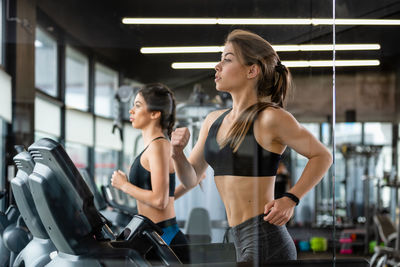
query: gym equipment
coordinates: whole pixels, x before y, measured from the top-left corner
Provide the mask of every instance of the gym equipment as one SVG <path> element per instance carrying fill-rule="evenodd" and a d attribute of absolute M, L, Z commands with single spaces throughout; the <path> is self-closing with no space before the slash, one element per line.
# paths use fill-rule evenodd
<path fill-rule="evenodd" d="M 104 199 L 107 204 L 118 212 L 118 213 L 115 220 L 117 225 L 122 226 L 123 226 L 127 225 L 132 218 L 132 216 L 138 213 L 136 206 L 135 208 L 131 207 L 117 203 L 115 200 L 110 187 L 102 185 L 101 187 L 101 191 Z"/>
<path fill-rule="evenodd" d="M 310 242 L 305 240 L 301 240 L 303 241 L 299 241 L 299 250 L 302 251 L 310 251 Z"/>
<path fill-rule="evenodd" d="M 94 204 L 97 210 L 108 220 L 110 220 L 109 216 L 110 217 L 114 217 L 108 225 L 114 231 L 119 231 L 119 229 L 125 227 L 132 219 L 134 214 L 137 214 L 137 209 L 135 206 L 134 208 L 118 204 L 114 199 L 111 191 L 109 188 L 108 190 L 101 188 L 101 193 L 98 189 L 94 181 L 90 175 L 87 169 L 79 169 L 79 171 L 88 186 L 94 197 Z M 113 211 L 107 210 L 107 207 L 112 207 Z"/>
<path fill-rule="evenodd" d="M 152 247 L 156 252 L 158 259 L 154 260 L 167 265 L 181 263 L 177 257 L 158 235 L 162 232 L 154 226 L 150 221 L 136 215 L 131 222 L 125 229 L 123 234 L 116 238 L 94 206 L 93 195 L 77 169 L 60 144 L 48 138 L 43 138 L 31 145 L 28 150 L 35 162 L 35 166 L 28 180 L 35 205 L 41 220 L 50 238 L 59 252 L 46 266 L 133 266 L 149 266 L 154 259 L 146 259 L 146 254 Z"/>
<path fill-rule="evenodd" d="M 396 232 L 396 227 L 388 215 L 384 214 L 378 214 L 374 216 L 374 221 L 377 227 L 380 239 L 384 242 L 384 246 L 375 246 L 374 251 L 375 252 L 371 258 L 371 266 L 400 266 L 400 242 L 399 238 L 400 222 L 398 223 Z M 396 202 L 398 202 L 398 189 L 400 188 L 400 184 L 394 180 L 389 182 L 384 186 L 388 186 L 394 188 L 396 193 Z"/>
<path fill-rule="evenodd" d="M 10 205 L 6 211 L 4 214 L 4 212 L 0 212 L 0 266 L 9 266 L 10 262 L 14 262 L 13 261 L 16 255 L 11 255 L 11 253 L 9 249 L 5 246 L 4 241 L 3 234 L 6 229 L 10 226 L 15 227 L 18 218 L 20 214 L 18 210 L 15 205 Z M 11 261 L 10 260 L 11 257 Z"/>
<path fill-rule="evenodd" d="M 349 194 L 350 178 L 348 171 L 348 164 L 350 159 L 361 159 L 364 165 L 362 180 L 363 191 L 362 192 L 362 200 L 363 210 L 359 221 L 364 222 L 365 235 L 364 238 L 364 254 L 368 254 L 369 249 L 368 246 L 370 239 L 370 233 L 373 233 L 372 224 L 372 214 L 374 214 L 377 206 L 370 203 L 370 182 L 373 178 L 370 174 L 370 161 L 374 160 L 372 165 L 376 166 L 378 158 L 383 146 L 379 145 L 366 145 L 342 144 L 339 148 L 345 160 L 345 178 L 344 182 L 346 190 L 346 203 L 347 207 L 357 205 L 356 196 L 357 192 L 359 192 L 359 187 L 354 184 L 352 189 L 354 195 L 352 200 Z M 354 209 L 353 212 L 349 212 L 348 214 L 356 213 Z"/>
<path fill-rule="evenodd" d="M 140 88 L 127 85 L 121 85 L 117 90 L 114 95 L 114 107 L 113 118 L 114 116 L 112 132 L 113 134 L 117 128 L 118 132 L 119 130 L 121 142 L 122 140 L 123 142 L 123 137 L 122 112 L 122 108 L 123 103 L 126 103 L 130 101 Z"/>
<path fill-rule="evenodd" d="M 310 240 L 310 246 L 312 251 L 315 252 L 322 252 L 327 251 L 328 246 L 327 241 L 327 239 L 323 237 L 312 237 Z"/>
<path fill-rule="evenodd" d="M 191 243 L 211 243 L 211 222 L 210 217 L 208 212 L 205 208 L 197 207 L 192 209 L 189 216 L 185 233 Z"/>
<path fill-rule="evenodd" d="M 5 213 L 0 212 L 0 262 L 1 266 L 12 266 L 17 256 L 21 251 L 30 241 L 31 237 L 27 228 L 21 217 L 19 212 L 16 206 L 12 205 L 11 204 Z"/>
<path fill-rule="evenodd" d="M 56 250 L 47 233 L 41 221 L 33 201 L 32 195 L 31 195 L 28 182 L 28 177 L 32 172 L 34 167 L 34 163 L 30 155 L 27 151 L 22 151 L 13 158 L 14 161 L 18 169 L 16 176 L 12 179 L 11 184 L 15 200 L 19 209 L 21 216 L 33 237 L 32 241 L 27 244 L 18 255 L 14 262 L 13 266 L 40 267 L 46 265 L 50 260 L 50 253 Z"/>

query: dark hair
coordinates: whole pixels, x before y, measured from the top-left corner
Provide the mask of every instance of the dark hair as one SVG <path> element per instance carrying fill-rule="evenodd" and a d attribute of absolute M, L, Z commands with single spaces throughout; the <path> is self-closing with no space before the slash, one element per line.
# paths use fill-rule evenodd
<path fill-rule="evenodd" d="M 160 83 L 155 83 L 151 84 L 146 85 L 138 91 L 143 97 L 146 103 L 148 111 L 157 111 L 161 112 L 160 121 L 161 128 L 165 131 L 165 135 L 170 138 L 175 123 L 176 111 L 176 107 L 175 100 L 174 96 L 172 92 L 167 86 Z"/>
<path fill-rule="evenodd" d="M 231 43 L 239 60 L 242 64 L 250 66 L 256 63 L 260 68 L 260 72 L 257 83 L 257 94 L 259 101 L 255 104 L 246 109 L 232 126 L 221 146 L 225 146 L 229 143 L 235 152 L 239 146 L 247 132 L 252 122 L 257 117 L 258 113 L 268 107 L 279 108 L 283 108 L 286 95 L 291 86 L 292 79 L 289 69 L 282 64 L 278 55 L 269 42 L 258 35 L 248 31 L 238 29 L 233 31 L 226 37 L 226 43 Z M 271 98 L 271 102 L 266 101 L 267 96 Z"/>

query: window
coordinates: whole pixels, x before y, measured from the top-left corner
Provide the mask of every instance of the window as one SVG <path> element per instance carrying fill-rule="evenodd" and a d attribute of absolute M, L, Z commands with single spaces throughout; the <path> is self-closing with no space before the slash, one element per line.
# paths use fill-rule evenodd
<path fill-rule="evenodd" d="M 58 96 L 57 87 L 57 44 L 55 40 L 43 30 L 37 27 L 36 29 L 35 50 L 35 86 L 40 90 L 52 96 L 56 97 Z"/>
<path fill-rule="evenodd" d="M 49 138 L 53 140 L 58 142 L 59 140 L 60 139 L 56 136 L 55 135 L 40 131 L 36 130 L 35 131 L 34 136 L 34 140 L 35 142 L 43 138 Z"/>
<path fill-rule="evenodd" d="M 3 58 L 4 54 L 3 37 L 4 30 L 3 23 L 3 2 L 4 1 L 0 0 L 0 64 L 4 65 L 4 61 Z"/>
<path fill-rule="evenodd" d="M 96 64 L 95 67 L 95 114 L 106 117 L 112 117 L 114 113 L 114 94 L 117 89 L 118 85 L 118 73 L 111 69 L 100 64 Z"/>
<path fill-rule="evenodd" d="M 387 145 L 391 145 L 392 139 L 392 124 L 390 123 L 380 123 L 376 122 L 378 123 L 365 123 L 364 126 L 365 137 L 364 140 L 365 144 L 374 144 Z"/>
<path fill-rule="evenodd" d="M 71 47 L 66 47 L 66 81 L 65 98 L 65 102 L 67 106 L 76 108 L 84 111 L 88 110 L 88 93 L 89 67 L 89 63 L 88 58 Z"/>
<path fill-rule="evenodd" d="M 80 144 L 69 142 L 68 141 L 65 145 L 65 149 L 71 159 L 76 167 L 79 169 L 83 169 L 88 167 L 88 147 Z"/>
<path fill-rule="evenodd" d="M 302 126 L 306 129 L 313 134 L 313 136 L 319 140 L 320 140 L 320 125 L 317 123 L 301 123 Z"/>
<path fill-rule="evenodd" d="M 330 145 L 331 141 L 331 124 L 329 123 L 322 123 L 321 128 L 321 132 L 322 136 L 321 140 L 323 144 L 328 145 Z"/>
<path fill-rule="evenodd" d="M 60 104 L 54 101 L 50 101 L 42 97 L 36 96 L 35 101 L 35 116 L 34 120 L 35 130 L 35 140 L 39 139 L 43 137 L 48 137 L 57 141 L 61 134 L 61 111 Z"/>
<path fill-rule="evenodd" d="M 349 143 L 361 144 L 362 132 L 362 127 L 361 123 L 336 123 L 335 136 L 336 134 L 336 144 Z"/>

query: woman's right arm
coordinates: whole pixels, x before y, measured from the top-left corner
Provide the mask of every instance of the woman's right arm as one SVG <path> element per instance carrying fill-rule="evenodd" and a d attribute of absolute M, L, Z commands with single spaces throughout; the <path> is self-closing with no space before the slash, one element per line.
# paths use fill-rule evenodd
<path fill-rule="evenodd" d="M 204 146 L 208 133 L 210 122 L 215 119 L 215 112 L 213 112 L 208 115 L 204 121 L 200 130 L 199 137 L 188 159 L 186 157 L 183 151 L 189 140 L 190 136 L 189 130 L 186 128 L 178 128 L 172 133 L 171 138 L 171 146 L 172 144 L 171 154 L 174 164 L 175 171 L 180 180 L 183 185 L 187 190 L 193 188 L 200 182 L 202 174 L 204 173 L 208 165 L 204 157 Z"/>
<path fill-rule="evenodd" d="M 175 188 L 175 190 L 174 194 L 175 200 L 176 200 L 188 192 L 190 189 L 185 188 L 183 185 L 184 184 L 180 184 L 179 186 Z M 206 176 L 205 172 L 202 176 L 201 174 L 201 180 L 203 180 Z M 201 184 L 200 185 L 201 187 Z"/>

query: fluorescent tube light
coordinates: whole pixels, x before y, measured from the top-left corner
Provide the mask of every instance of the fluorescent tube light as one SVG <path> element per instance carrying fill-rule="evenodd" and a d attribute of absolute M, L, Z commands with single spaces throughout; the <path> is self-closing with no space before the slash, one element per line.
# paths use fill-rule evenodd
<path fill-rule="evenodd" d="M 216 53 L 223 52 L 224 46 L 183 46 L 179 47 L 142 47 L 140 50 L 141 53 L 146 54 L 154 54 L 175 53 Z"/>
<path fill-rule="evenodd" d="M 313 60 L 309 61 L 282 61 L 282 64 L 287 65 L 285 66 L 293 68 L 296 67 L 332 67 L 334 62 L 331 60 Z M 377 60 L 336 60 L 335 62 L 335 66 L 338 67 L 347 67 L 366 66 L 379 66 L 381 61 Z"/>
<path fill-rule="evenodd" d="M 244 18 L 217 18 L 217 23 L 215 24 L 228 25 L 308 25 L 312 24 L 312 20 L 310 19 L 279 19 L 281 18 L 274 19 L 264 19 Z"/>
<path fill-rule="evenodd" d="M 358 25 L 381 26 L 400 26 L 400 20 L 392 19 L 335 19 L 335 20 L 327 18 L 302 19 L 268 18 L 260 18 L 256 19 L 252 18 L 123 18 L 121 23 L 128 24 L 148 24 L 171 25 L 214 25 L 218 24 L 223 25 L 331 25 L 335 22 L 336 25 Z"/>
<path fill-rule="evenodd" d="M 180 53 L 218 53 L 223 52 L 224 46 L 182 46 L 180 47 L 142 47 L 140 51 L 143 54 L 157 54 Z M 306 51 L 333 51 L 333 44 L 314 44 L 312 45 L 273 45 L 273 48 L 278 52 Z M 338 44 L 334 47 L 337 51 L 372 50 L 380 50 L 380 44 Z"/>
<path fill-rule="evenodd" d="M 123 18 L 122 21 L 123 24 L 157 24 L 164 25 L 162 24 L 169 25 L 210 25 L 217 24 L 217 19 L 215 18 Z"/>
<path fill-rule="evenodd" d="M 217 63 L 219 62 L 174 62 L 176 63 L 172 63 L 171 67 L 174 69 L 214 69 Z"/>
<path fill-rule="evenodd" d="M 282 64 L 292 68 L 299 67 L 332 67 L 334 63 L 332 60 L 313 60 L 309 61 L 282 61 Z M 218 62 L 175 62 L 170 66 L 174 69 L 214 69 Z M 380 66 L 380 60 L 335 60 L 335 67 L 346 67 L 367 66 Z"/>
<path fill-rule="evenodd" d="M 362 25 L 367 26 L 365 25 L 374 26 L 396 26 L 400 25 L 400 20 L 394 20 L 396 19 L 391 20 L 387 19 L 336 19 L 335 22 L 336 25 Z M 312 19 L 312 24 L 315 25 L 333 25 L 334 20 L 332 19 Z"/>

